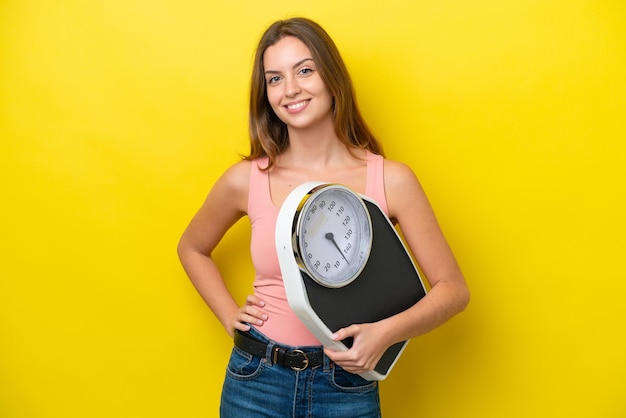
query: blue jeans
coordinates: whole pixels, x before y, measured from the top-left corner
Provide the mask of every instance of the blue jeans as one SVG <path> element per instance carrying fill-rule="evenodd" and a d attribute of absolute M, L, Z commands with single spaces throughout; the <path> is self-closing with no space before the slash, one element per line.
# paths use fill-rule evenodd
<path fill-rule="evenodd" d="M 272 363 L 271 358 L 272 347 L 275 343 L 253 328 L 250 333 L 259 340 L 270 344 L 265 358 L 256 357 L 241 350 L 237 347 L 233 348 L 227 369 L 221 397 L 220 416 L 226 418 L 290 417 L 295 418 L 341 417 L 350 418 L 364 417 L 371 418 L 381 416 L 377 381 L 368 381 L 357 375 L 347 372 L 324 356 L 323 365 L 299 371 Z M 280 345 L 292 349 L 299 349 L 305 352 L 318 351 L 322 347 L 291 347 Z"/>

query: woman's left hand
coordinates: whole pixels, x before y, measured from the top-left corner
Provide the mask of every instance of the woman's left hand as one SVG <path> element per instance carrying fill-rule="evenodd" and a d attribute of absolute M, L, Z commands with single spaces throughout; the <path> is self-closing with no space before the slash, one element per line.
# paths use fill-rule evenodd
<path fill-rule="evenodd" d="M 355 324 L 339 330 L 333 334 L 332 339 L 335 341 L 341 341 L 352 336 L 353 340 L 352 347 L 346 351 L 334 351 L 328 348 L 324 349 L 325 354 L 335 363 L 347 371 L 355 374 L 373 370 L 388 347 L 379 324 Z"/>

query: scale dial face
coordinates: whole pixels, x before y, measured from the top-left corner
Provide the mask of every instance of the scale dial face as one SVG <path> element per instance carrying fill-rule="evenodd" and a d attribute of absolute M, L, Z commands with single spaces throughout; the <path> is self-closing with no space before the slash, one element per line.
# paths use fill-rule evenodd
<path fill-rule="evenodd" d="M 321 186 L 311 191 L 303 200 L 295 223 L 294 242 L 299 265 L 310 277 L 323 286 L 334 288 L 345 286 L 357 278 L 367 263 L 372 243 L 372 227 L 370 215 L 362 199 L 347 187 L 335 184 Z"/>

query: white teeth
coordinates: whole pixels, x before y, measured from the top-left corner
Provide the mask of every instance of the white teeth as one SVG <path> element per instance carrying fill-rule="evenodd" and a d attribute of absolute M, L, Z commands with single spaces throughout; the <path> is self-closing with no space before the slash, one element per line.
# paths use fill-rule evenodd
<path fill-rule="evenodd" d="M 288 105 L 287 108 L 290 110 L 297 110 L 305 106 L 306 102 L 305 101 L 297 103 Z"/>

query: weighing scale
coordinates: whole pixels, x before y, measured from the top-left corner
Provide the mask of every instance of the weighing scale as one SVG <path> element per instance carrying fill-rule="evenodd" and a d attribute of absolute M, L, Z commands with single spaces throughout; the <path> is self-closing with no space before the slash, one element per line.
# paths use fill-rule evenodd
<path fill-rule="evenodd" d="M 294 189 L 282 205 L 278 215 L 275 238 L 279 262 L 289 304 L 298 317 L 323 345 L 337 351 L 346 351 L 352 344 L 351 338 L 339 342 L 331 340 L 331 335 L 337 330 L 354 324 L 375 322 L 402 312 L 417 303 L 426 293 L 421 277 L 408 251 L 393 225 L 375 201 L 340 184 L 316 182 L 307 182 Z M 385 379 L 406 347 L 408 340 L 394 344 L 388 348 L 373 370 L 359 375 L 369 380 Z"/>

